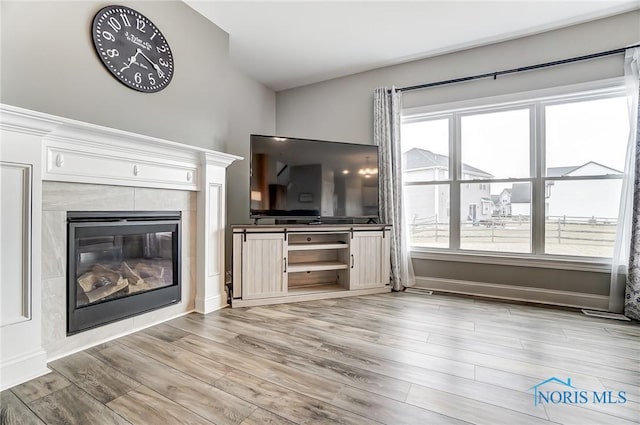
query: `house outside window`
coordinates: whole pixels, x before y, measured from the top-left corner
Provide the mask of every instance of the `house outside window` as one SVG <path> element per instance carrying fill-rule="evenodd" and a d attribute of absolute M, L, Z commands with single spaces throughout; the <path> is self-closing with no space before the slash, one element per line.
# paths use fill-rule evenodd
<path fill-rule="evenodd" d="M 406 211 L 413 250 L 459 251 L 601 258 L 611 257 L 613 253 L 629 126 L 626 99 L 621 87 L 487 106 L 463 107 L 435 113 L 404 116 L 402 131 Z"/>

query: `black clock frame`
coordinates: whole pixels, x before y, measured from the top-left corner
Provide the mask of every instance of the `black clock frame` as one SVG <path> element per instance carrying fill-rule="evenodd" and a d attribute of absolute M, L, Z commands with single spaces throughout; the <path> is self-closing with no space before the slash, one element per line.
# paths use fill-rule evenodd
<path fill-rule="evenodd" d="M 100 9 L 93 19 L 92 28 L 92 38 L 96 52 L 102 63 L 113 76 L 124 85 L 139 92 L 152 93 L 162 90 L 168 86 L 175 72 L 173 54 L 165 37 L 154 23 L 140 12 L 125 6 L 111 5 Z"/>

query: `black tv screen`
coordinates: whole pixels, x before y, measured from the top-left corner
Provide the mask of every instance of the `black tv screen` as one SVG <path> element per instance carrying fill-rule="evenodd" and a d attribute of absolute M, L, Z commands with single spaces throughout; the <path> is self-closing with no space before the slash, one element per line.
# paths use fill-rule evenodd
<path fill-rule="evenodd" d="M 378 146 L 271 136 L 251 135 L 250 146 L 251 150 L 250 207 L 252 218 L 271 217 L 364 218 L 379 218 Z"/>

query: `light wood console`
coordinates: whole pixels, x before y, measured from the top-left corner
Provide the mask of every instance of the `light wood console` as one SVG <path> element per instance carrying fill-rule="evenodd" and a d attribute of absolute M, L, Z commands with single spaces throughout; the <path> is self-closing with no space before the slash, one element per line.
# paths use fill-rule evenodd
<path fill-rule="evenodd" d="M 355 224 L 351 225 L 233 225 L 233 264 L 232 307 L 250 306 L 389 292 L 390 238 L 390 226 L 377 224 Z"/>

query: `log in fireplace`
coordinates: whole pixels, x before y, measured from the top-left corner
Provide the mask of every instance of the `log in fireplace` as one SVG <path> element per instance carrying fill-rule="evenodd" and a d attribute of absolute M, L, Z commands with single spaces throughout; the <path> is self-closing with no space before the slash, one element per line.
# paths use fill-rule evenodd
<path fill-rule="evenodd" d="M 69 335 L 179 302 L 181 298 L 181 212 L 154 211 L 78 212 L 67 212 L 68 243 L 67 258 L 68 263 L 67 306 L 67 334 Z"/>

